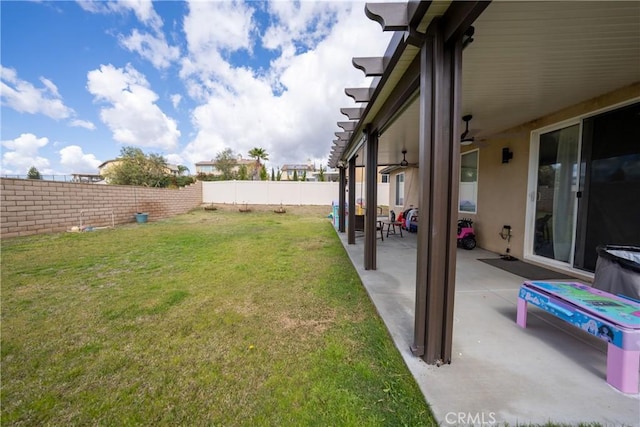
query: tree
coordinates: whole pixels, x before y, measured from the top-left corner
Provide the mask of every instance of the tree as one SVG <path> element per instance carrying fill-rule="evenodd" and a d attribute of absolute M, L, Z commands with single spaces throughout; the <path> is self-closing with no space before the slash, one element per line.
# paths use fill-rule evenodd
<path fill-rule="evenodd" d="M 298 177 L 297 170 L 294 169 L 292 180 L 294 181 L 298 181 Z"/>
<path fill-rule="evenodd" d="M 273 167 L 272 166 L 271 173 L 271 181 L 275 181 L 275 172 Z"/>
<path fill-rule="evenodd" d="M 265 166 L 263 164 L 260 171 L 260 180 L 265 181 L 269 180 L 268 179 L 268 174 Z"/>
<path fill-rule="evenodd" d="M 115 164 L 107 169 L 104 174 L 109 183 L 119 185 L 136 185 L 154 187 L 165 187 L 170 183 L 166 159 L 158 154 L 153 154 L 145 155 L 143 151 L 139 148 L 127 146 L 121 149 L 120 156 Z"/>
<path fill-rule="evenodd" d="M 179 176 L 183 176 L 184 173 L 190 171 L 188 167 L 183 165 L 178 165 L 177 168 L 178 168 L 178 172 Z"/>
<path fill-rule="evenodd" d="M 27 179 L 34 179 L 41 180 L 42 178 L 41 174 L 40 173 L 37 168 L 32 166 L 28 171 L 27 175 Z"/>
<path fill-rule="evenodd" d="M 318 176 L 318 180 L 321 182 L 324 182 L 325 180 L 324 169 L 321 165 L 320 167 Z"/>
<path fill-rule="evenodd" d="M 236 178 L 236 174 L 235 169 L 237 166 L 237 157 L 235 153 L 229 148 L 227 148 L 217 154 L 214 161 L 216 169 L 221 173 L 221 180 L 232 180 Z"/>
<path fill-rule="evenodd" d="M 281 181 L 282 175 L 282 171 L 278 168 L 276 176 L 276 181 Z"/>
<path fill-rule="evenodd" d="M 307 174 L 306 169 L 305 172 L 304 170 L 300 179 L 300 181 L 306 181 L 306 178 Z"/>
<path fill-rule="evenodd" d="M 245 166 L 244 164 L 240 166 L 238 174 L 238 179 L 241 180 L 247 180 L 249 179 L 248 172 L 246 165 Z"/>
<path fill-rule="evenodd" d="M 268 155 L 266 151 L 262 148 L 255 147 L 248 152 L 249 157 L 254 158 L 256 162 L 253 172 L 253 179 L 257 181 L 262 165 L 261 160 L 268 160 Z"/>

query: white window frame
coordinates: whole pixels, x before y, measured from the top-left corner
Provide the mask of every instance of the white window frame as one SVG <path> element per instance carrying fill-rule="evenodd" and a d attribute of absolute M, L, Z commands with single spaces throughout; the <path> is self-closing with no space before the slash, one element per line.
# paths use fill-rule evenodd
<path fill-rule="evenodd" d="M 399 172 L 395 177 L 395 183 L 394 187 L 395 191 L 395 198 L 394 202 L 396 207 L 404 207 L 404 202 L 405 196 L 404 194 L 405 174 L 404 172 Z M 401 185 L 401 192 L 399 188 Z M 400 181 L 400 177 L 403 179 Z"/>
<path fill-rule="evenodd" d="M 478 210 L 478 194 L 479 172 L 479 163 L 480 151 L 478 148 L 471 150 L 461 153 L 460 162 L 460 177 L 458 203 L 458 212 L 461 214 L 477 214 Z M 473 198 L 475 209 L 472 211 L 466 211 L 460 210 L 460 205 L 461 197 L 463 193 L 462 188 L 463 184 L 461 175 L 462 173 L 462 160 L 463 156 L 468 155 L 476 152 L 476 176 L 475 185 L 473 188 Z"/>
<path fill-rule="evenodd" d="M 538 165 L 539 147 L 539 138 L 543 134 L 578 124 L 580 125 L 579 138 L 579 154 L 578 165 L 581 161 L 580 154 L 582 150 L 582 140 L 583 124 L 585 119 L 610 111 L 616 110 L 640 101 L 640 97 L 633 97 L 631 99 L 571 117 L 567 119 L 539 128 L 533 129 L 530 134 L 529 155 L 529 163 L 524 237 L 523 258 L 529 260 L 565 271 L 574 275 L 593 278 L 594 274 L 573 267 L 575 244 L 570 255 L 571 263 L 561 262 L 533 254 L 533 242 L 535 230 L 535 204 L 537 196 Z M 577 221 L 574 221 L 574 239 L 576 234 Z M 576 203 L 574 215 L 577 215 L 578 204 Z"/>

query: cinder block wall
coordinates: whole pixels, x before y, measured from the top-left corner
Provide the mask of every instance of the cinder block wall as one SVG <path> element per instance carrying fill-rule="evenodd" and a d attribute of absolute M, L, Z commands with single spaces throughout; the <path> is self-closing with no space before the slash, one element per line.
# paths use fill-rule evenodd
<path fill-rule="evenodd" d="M 202 203 L 202 182 L 197 182 L 187 187 L 176 189 L 152 188 L 133 186 L 126 186 L 91 184 L 21 179 L 0 178 L 0 236 L 4 238 L 65 231 L 80 225 L 98 227 L 122 224 L 135 222 L 135 212 L 144 212 L 149 214 L 149 222 L 187 212 Z"/>

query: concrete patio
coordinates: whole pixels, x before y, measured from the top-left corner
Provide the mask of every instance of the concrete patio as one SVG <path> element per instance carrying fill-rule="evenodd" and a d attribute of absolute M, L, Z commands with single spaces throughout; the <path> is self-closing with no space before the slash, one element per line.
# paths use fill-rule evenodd
<path fill-rule="evenodd" d="M 455 299 L 452 364 L 441 366 L 428 365 L 412 354 L 409 348 L 413 339 L 417 234 L 405 232 L 403 237 L 391 235 L 383 241 L 377 239 L 377 271 L 364 271 L 364 237 L 357 237 L 355 245 L 347 245 L 347 233 L 338 234 L 366 289 L 438 421 L 443 425 L 517 425 L 553 422 L 574 425 L 582 422 L 613 426 L 640 426 L 640 395 L 623 394 L 606 383 L 606 343 L 534 307 L 530 307 L 527 330 L 518 327 L 515 321 L 518 290 L 525 279 L 479 261 L 484 258 L 498 258 L 498 254 L 476 248 L 470 251 L 458 249 Z"/>

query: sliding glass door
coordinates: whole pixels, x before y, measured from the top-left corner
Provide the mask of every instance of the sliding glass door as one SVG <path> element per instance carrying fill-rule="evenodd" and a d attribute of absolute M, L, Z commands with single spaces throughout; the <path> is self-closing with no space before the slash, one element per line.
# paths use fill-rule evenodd
<path fill-rule="evenodd" d="M 537 190 L 535 198 L 535 223 L 533 241 L 533 254 L 565 263 L 572 263 L 576 217 L 576 193 L 578 189 L 578 163 L 580 126 L 576 124 L 568 127 L 541 134 L 539 138 L 537 169 Z"/>
<path fill-rule="evenodd" d="M 594 272 L 598 256 L 596 248 L 601 245 L 625 245 L 640 246 L 640 102 L 588 118 L 583 121 L 582 164 L 582 183 L 578 209 L 577 236 L 574 267 Z"/>
<path fill-rule="evenodd" d="M 601 245 L 640 245 L 640 152 L 640 102 L 632 104 L 578 120 L 574 124 L 539 133 L 532 139 L 529 190 L 526 256 L 541 262 L 594 272 L 598 256 L 596 248 Z"/>

